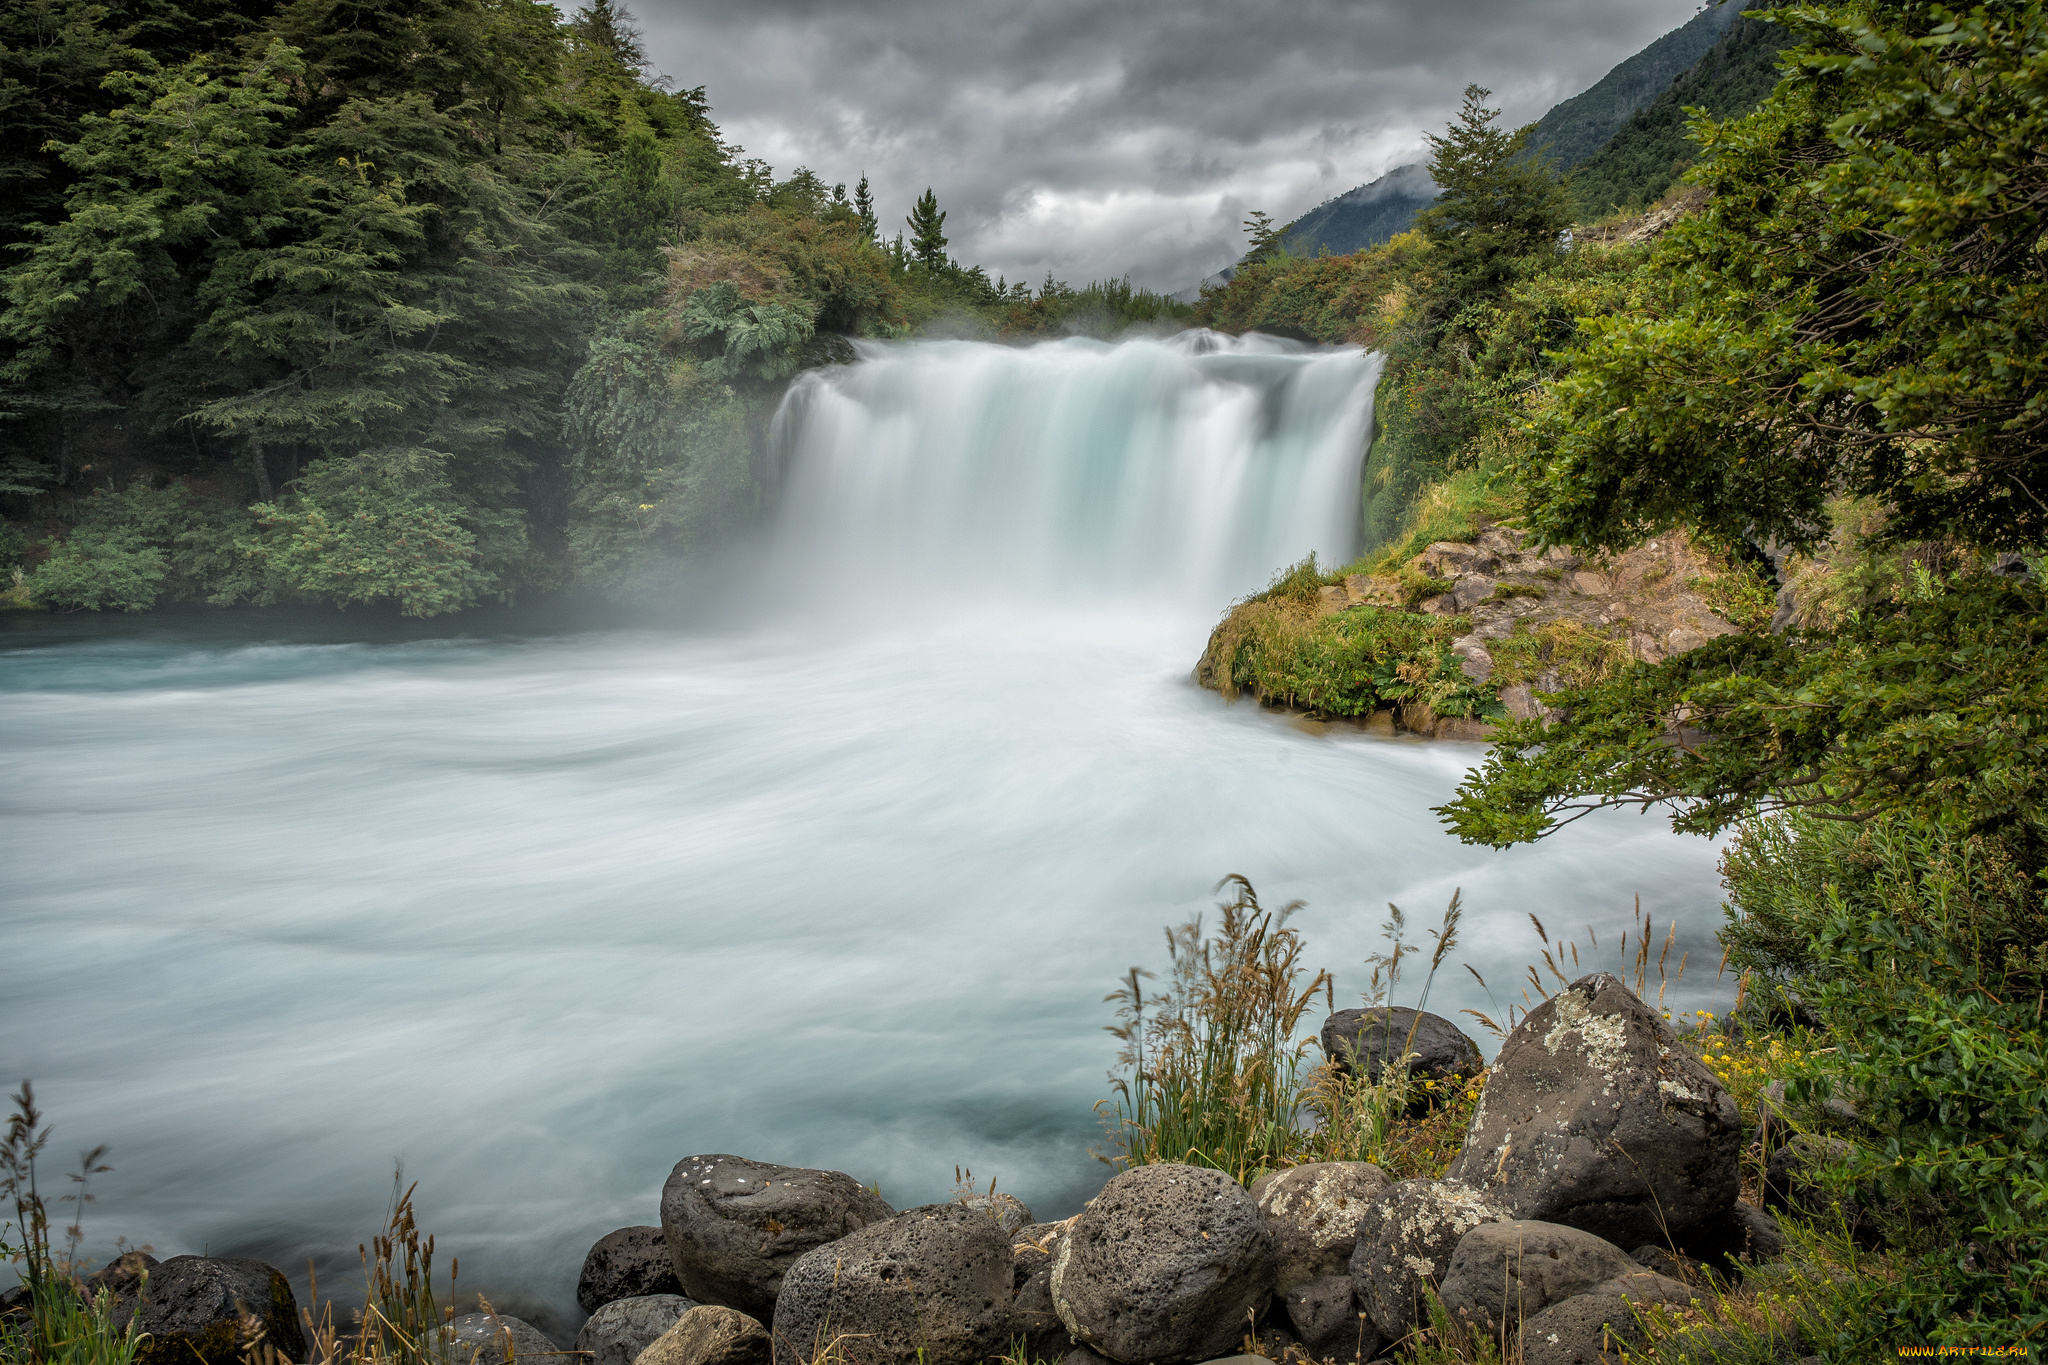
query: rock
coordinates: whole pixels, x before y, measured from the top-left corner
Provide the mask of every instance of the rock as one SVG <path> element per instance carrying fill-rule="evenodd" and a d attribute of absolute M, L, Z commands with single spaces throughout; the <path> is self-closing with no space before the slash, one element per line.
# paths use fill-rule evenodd
<path fill-rule="evenodd" d="M 153 1274 L 161 1263 L 156 1257 L 140 1250 L 133 1250 L 124 1253 L 92 1275 L 88 1282 L 89 1293 L 96 1294 L 101 1287 L 107 1289 L 113 1298 L 133 1297 L 144 1273 Z"/>
<path fill-rule="evenodd" d="M 1466 742 L 1490 742 L 1495 727 L 1486 720 L 1474 717 L 1441 717 L 1437 722 L 1434 737 L 1439 740 Z"/>
<path fill-rule="evenodd" d="M 1049 1266 L 1036 1272 L 1017 1290 L 1011 1309 L 1011 1333 L 1023 1339 L 1025 1361 L 1057 1360 L 1073 1346 L 1072 1338 L 1058 1316 L 1051 1294 L 1051 1270 Z"/>
<path fill-rule="evenodd" d="M 1526 1015 L 1499 1049 L 1466 1133 L 1465 1146 L 1446 1174 L 1467 1181 L 1515 1218 L 1561 1223 L 1623 1245 L 1667 1242 L 1734 1204 L 1739 1184 L 1740 1118 L 1735 1102 L 1662 1020 L 1611 974 L 1597 973 L 1579 979 Z"/>
<path fill-rule="evenodd" d="M 1027 1206 L 1013 1196 L 1002 1193 L 986 1193 L 963 1196 L 955 1201 L 965 1207 L 982 1212 L 993 1218 L 1006 1234 L 1013 1234 L 1019 1229 L 1035 1223 L 1032 1213 Z"/>
<path fill-rule="evenodd" d="M 1615 1245 L 1582 1230 L 1545 1222 L 1523 1220 L 1479 1225 L 1462 1237 L 1440 1282 L 1439 1295 L 1447 1312 L 1490 1337 L 1518 1328 L 1522 1318 L 1640 1267 Z"/>
<path fill-rule="evenodd" d="M 1390 737 L 1395 733 L 1395 717 L 1392 709 L 1378 709 L 1361 721 L 1361 727 L 1367 734 Z"/>
<path fill-rule="evenodd" d="M 673 1326 L 641 1353 L 634 1365 L 772 1365 L 772 1342 L 768 1331 L 756 1319 L 724 1306 L 700 1305 L 687 1310 Z"/>
<path fill-rule="evenodd" d="M 592 1246 L 584 1261 L 576 1292 L 577 1303 L 585 1312 L 594 1313 L 606 1303 L 621 1299 L 661 1295 L 679 1295 L 683 1291 L 675 1273 L 666 1237 L 659 1226 L 637 1226 L 618 1229 L 605 1235 Z"/>
<path fill-rule="evenodd" d="M 1704 1263 L 1663 1247 L 1647 1244 L 1630 1252 L 1631 1258 L 1648 1271 L 1682 1282 L 1691 1282 L 1706 1269 Z"/>
<path fill-rule="evenodd" d="M 1491 596 L 1498 585 L 1492 578 L 1479 573 L 1474 573 L 1459 578 L 1450 595 L 1459 612 L 1468 612 Z"/>
<path fill-rule="evenodd" d="M 1768 1262 L 1783 1255 L 1786 1243 L 1782 1231 L 1773 1217 L 1752 1205 L 1737 1200 L 1728 1209 L 1688 1230 L 1681 1236 L 1679 1249 L 1683 1255 L 1723 1273 L 1739 1275 L 1744 1267 Z"/>
<path fill-rule="evenodd" d="M 1816 1181 L 1817 1168 L 1845 1160 L 1854 1152 L 1850 1144 L 1842 1139 L 1799 1132 L 1769 1157 L 1763 1183 L 1763 1196 L 1766 1209 L 1787 1211 L 1806 1218 L 1842 1221 L 1852 1239 L 1868 1249 L 1882 1245 L 1884 1236 L 1881 1225 L 1855 1198 L 1829 1189 Z"/>
<path fill-rule="evenodd" d="M 850 1353 L 864 1365 L 970 1365 L 1009 1346 L 1013 1258 L 1010 1239 L 988 1214 L 955 1204 L 927 1205 L 853 1231 L 840 1240 L 813 1249 L 789 1268 L 775 1306 L 772 1330 L 778 1358 L 809 1360 L 839 1336 L 859 1337 L 858 1349 Z"/>
<path fill-rule="evenodd" d="M 1288 1319 L 1310 1358 L 1317 1360 L 1364 1361 L 1372 1358 L 1385 1342 L 1367 1315 L 1357 1307 L 1352 1278 L 1346 1273 L 1301 1282 L 1284 1293 L 1284 1303 Z"/>
<path fill-rule="evenodd" d="M 306 1348 L 298 1310 L 290 1285 L 280 1271 L 258 1260 L 188 1256 L 175 1256 L 151 1267 L 138 1299 L 134 1291 L 139 1281 L 130 1277 L 126 1294 L 109 1284 L 113 1322 L 125 1328 L 132 1319 L 147 1338 L 137 1350 L 135 1365 L 195 1365 L 195 1359 L 209 1365 L 241 1365 L 243 1351 L 260 1339 L 289 1360 L 304 1360 Z M 245 1327 L 244 1312 L 254 1320 L 254 1328 Z"/>
<path fill-rule="evenodd" d="M 1664 636 L 1663 645 L 1668 654 L 1674 655 L 1686 652 L 1706 643 L 1707 637 L 1699 631 L 1685 627 L 1675 627 Z"/>
<path fill-rule="evenodd" d="M 1111 1365 L 1107 1358 L 1084 1346 L 1075 1346 L 1061 1360 L 1061 1365 Z"/>
<path fill-rule="evenodd" d="M 1265 1215 L 1273 1238 L 1277 1276 L 1274 1290 L 1283 1294 L 1304 1281 L 1349 1273 L 1349 1262 L 1369 1200 L 1390 1183 L 1378 1166 L 1363 1162 L 1322 1162 L 1289 1168 L 1260 1177 L 1249 1190 Z"/>
<path fill-rule="evenodd" d="M 1272 1234 L 1256 1200 L 1227 1176 L 1214 1170 L 1174 1164 L 1152 1164 L 1128 1170 L 1112 1179 L 1078 1217 L 1057 1248 L 1051 1289 L 1058 1313 L 1076 1340 L 1117 1361 L 1131 1362 L 1203 1361 L 1228 1353 L 1269 1305 L 1277 1272 Z"/>
<path fill-rule="evenodd" d="M 1499 698 L 1511 719 L 1535 719 L 1550 720 L 1554 713 L 1537 700 L 1533 689 L 1528 684 L 1515 684 L 1499 690 Z"/>
<path fill-rule="evenodd" d="M 517 1317 L 491 1313 L 473 1313 L 452 1318 L 439 1331 L 447 1357 L 457 1365 L 502 1365 L 508 1357 L 519 1362 L 536 1362 L 540 1365 L 580 1365 L 580 1358 L 565 1352 L 537 1328 Z"/>
<path fill-rule="evenodd" d="M 1351 1271 L 1358 1302 L 1384 1337 L 1398 1341 L 1423 1319 L 1424 1289 L 1435 1287 L 1463 1237 L 1478 1225 L 1505 1220 L 1504 1212 L 1473 1187 L 1457 1181 L 1410 1180 L 1391 1185 L 1370 1203 L 1351 1262 Z"/>
<path fill-rule="evenodd" d="M 1492 677 L 1495 664 L 1490 653 L 1475 636 L 1467 636 L 1453 642 L 1452 652 L 1459 657 L 1461 672 L 1475 684 L 1482 684 Z"/>
<path fill-rule="evenodd" d="M 811 1249 L 895 1215 L 883 1199 L 843 1173 L 777 1166 L 728 1155 L 691 1156 L 676 1166 L 664 1187 L 660 1217 L 681 1292 L 700 1303 L 730 1306 L 759 1319 L 770 1318 L 785 1272 Z"/>
<path fill-rule="evenodd" d="M 1050 1271 L 1059 1240 L 1071 1226 L 1073 1219 L 1059 1222 L 1030 1224 L 1012 1233 L 1012 1245 L 1015 1283 L 1019 1286 L 1041 1270 Z"/>
<path fill-rule="evenodd" d="M 1622 1274 L 1585 1291 L 1589 1294 L 1624 1298 L 1637 1305 L 1661 1304 L 1683 1306 L 1706 1298 L 1706 1292 L 1680 1280 L 1648 1270 L 1642 1270 Z"/>
<path fill-rule="evenodd" d="M 1607 1295 L 1582 1295 L 1558 1303 L 1524 1319 L 1521 1343 L 1522 1365 L 1621 1365 L 1624 1350 L 1633 1352 L 1647 1344 L 1647 1334 L 1640 1323 L 1637 1310 L 1624 1298 Z"/>
<path fill-rule="evenodd" d="M 575 1340 L 575 1351 L 586 1354 L 582 1365 L 631 1365 L 646 1348 L 672 1328 L 684 1313 L 698 1305 L 683 1296 L 660 1294 L 617 1299 L 604 1304 L 584 1323 Z"/>
<path fill-rule="evenodd" d="M 1470 1079 L 1482 1070 L 1482 1057 L 1476 1044 L 1450 1021 L 1440 1016 L 1403 1007 L 1340 1010 L 1327 1017 L 1320 1034 L 1324 1053 L 1347 1074 L 1362 1074 L 1376 1083 L 1387 1060 L 1406 1049 L 1408 1070 L 1422 1080 L 1437 1080 L 1441 1086 Z"/>

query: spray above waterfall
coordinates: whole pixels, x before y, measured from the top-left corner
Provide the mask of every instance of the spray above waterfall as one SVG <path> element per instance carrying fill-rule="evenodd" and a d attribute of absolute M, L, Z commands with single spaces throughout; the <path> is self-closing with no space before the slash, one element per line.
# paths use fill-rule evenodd
<path fill-rule="evenodd" d="M 1075 339 L 1022 348 L 958 341 L 862 344 L 860 363 L 806 374 L 792 389 L 776 419 L 775 438 L 787 466 L 787 489 L 777 532 L 780 555 L 855 587 L 885 590 L 973 579 L 1025 594 L 1163 595 L 1218 607 L 1311 552 L 1339 563 L 1356 554 L 1360 480 L 1380 359 L 1355 348 L 1315 348 L 1275 338 L 1192 332 L 1111 344 Z"/>

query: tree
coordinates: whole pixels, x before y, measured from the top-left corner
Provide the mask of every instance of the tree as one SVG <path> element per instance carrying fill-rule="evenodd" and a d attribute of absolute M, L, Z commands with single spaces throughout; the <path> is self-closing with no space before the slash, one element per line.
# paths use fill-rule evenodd
<path fill-rule="evenodd" d="M 1436 292 L 1446 313 L 1500 295 L 1515 276 L 1514 261 L 1540 250 L 1550 251 L 1571 219 L 1570 203 L 1557 177 L 1547 165 L 1521 156 L 1536 125 L 1510 132 L 1495 125 L 1501 111 L 1485 105 L 1492 92 L 1473 84 L 1465 89 L 1460 112 L 1443 134 L 1425 137 L 1433 155 L 1428 168 L 1440 192 L 1437 201 L 1417 215 L 1417 225 L 1437 253 L 1440 278 Z"/>
<path fill-rule="evenodd" d="M 2048 105 L 2041 99 L 2048 28 L 2038 2 L 1958 15 L 1923 3 L 1799 9 L 1781 16 L 1806 37 L 1783 84 L 1755 115 L 1724 125 L 1695 124 L 1706 158 L 1693 178 L 1712 193 L 1703 212 L 1670 232 L 1651 279 L 1664 281 L 1652 308 L 1590 325 L 1588 343 L 1538 434 L 1536 527 L 1554 540 L 1619 546 L 1679 520 L 1732 538 L 1809 545 L 1824 531 L 1823 502 L 1840 491 L 1870 495 L 1890 506 L 1893 539 L 1948 537 L 1996 549 L 2027 550 L 2048 539 L 2048 351 L 2040 342 L 2048 303 Z"/>
<path fill-rule="evenodd" d="M 1250 240 L 1247 251 L 1237 264 L 1240 269 L 1257 263 L 1273 256 L 1284 254 L 1285 225 L 1275 226 L 1270 216 L 1262 211 L 1253 211 L 1242 225 Z"/>
<path fill-rule="evenodd" d="M 863 240 L 870 242 L 879 242 L 879 224 L 865 174 L 863 174 L 855 190 L 853 205 L 859 221 Z"/>
<path fill-rule="evenodd" d="M 948 260 L 945 251 L 948 241 L 943 231 L 946 213 L 939 210 L 933 190 L 929 186 L 916 202 L 912 214 L 905 220 L 912 233 L 909 249 L 911 257 L 928 269 L 937 269 L 944 266 Z"/>

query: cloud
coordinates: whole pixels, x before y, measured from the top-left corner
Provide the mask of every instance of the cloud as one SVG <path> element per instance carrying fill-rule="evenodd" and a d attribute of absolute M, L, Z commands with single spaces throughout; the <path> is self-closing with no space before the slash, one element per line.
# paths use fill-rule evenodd
<path fill-rule="evenodd" d="M 898 224 L 928 184 L 946 211 L 951 254 L 1014 280 L 1052 275 L 1075 282 L 1127 274 L 1140 285 L 1174 290 L 1230 261 L 1242 250 L 1241 219 L 1254 208 L 1285 220 L 1423 154 L 1422 136 L 1448 121 L 1467 82 L 1488 86 L 1513 122 L 1531 121 L 1697 11 L 1697 0 L 1352 0 L 1243 0 L 874 0 L 870 2 L 641 0 L 636 10 L 654 66 L 683 86 L 704 85 L 726 136 L 786 173 L 805 164 L 830 182 L 868 177 L 886 226 Z"/>

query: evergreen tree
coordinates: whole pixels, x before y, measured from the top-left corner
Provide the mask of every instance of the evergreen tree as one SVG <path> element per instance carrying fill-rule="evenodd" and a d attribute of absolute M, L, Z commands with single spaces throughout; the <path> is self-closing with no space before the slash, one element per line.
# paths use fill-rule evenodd
<path fill-rule="evenodd" d="M 1262 211 L 1253 211 L 1242 225 L 1250 240 L 1248 250 L 1238 263 L 1240 269 L 1284 252 L 1284 226 L 1276 226 L 1269 215 Z"/>
<path fill-rule="evenodd" d="M 866 176 L 863 174 L 855 190 L 853 205 L 859 221 L 863 240 L 876 243 L 879 239 L 879 224 Z"/>
<path fill-rule="evenodd" d="M 929 186 L 915 204 L 911 216 L 905 220 L 911 231 L 910 254 L 917 262 L 928 269 L 939 269 L 947 263 L 945 249 L 949 241 L 942 231 L 947 214 L 939 210 L 933 190 Z"/>
<path fill-rule="evenodd" d="M 1428 168 L 1441 193 L 1433 205 L 1417 215 L 1417 225 L 1431 244 L 1439 260 L 1439 313 L 1448 314 L 1499 295 L 1514 278 L 1516 260 L 1539 250 L 1551 250 L 1572 217 L 1568 198 L 1550 164 L 1521 156 L 1536 125 L 1510 132 L 1497 126 L 1500 109 L 1485 106 L 1491 92 L 1474 84 L 1465 89 L 1460 113 L 1444 134 L 1426 137 L 1433 155 Z"/>

